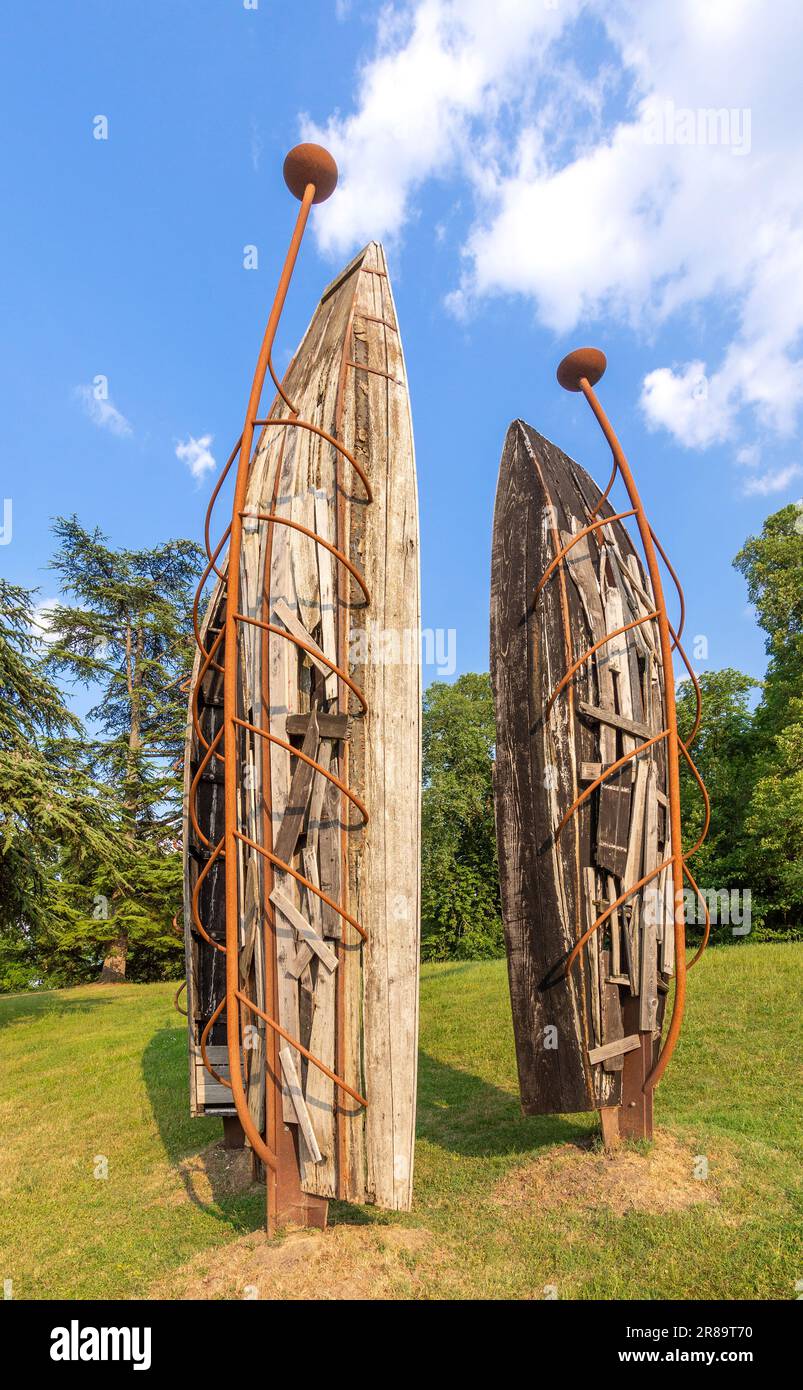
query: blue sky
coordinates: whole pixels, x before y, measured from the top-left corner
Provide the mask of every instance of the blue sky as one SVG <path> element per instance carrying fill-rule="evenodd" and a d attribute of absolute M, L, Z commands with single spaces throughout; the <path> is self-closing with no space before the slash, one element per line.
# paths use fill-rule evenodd
<path fill-rule="evenodd" d="M 213 471 L 196 479 L 175 449 L 211 435 L 208 450 L 221 465 L 240 430 L 254 360 L 296 207 L 280 178 L 284 153 L 303 136 L 328 142 L 342 167 L 341 187 L 314 215 L 280 331 L 276 362 L 286 362 L 327 280 L 372 235 L 387 247 L 409 373 L 419 471 L 424 627 L 457 629 L 457 671 L 487 669 L 490 527 L 499 454 L 508 422 L 519 414 L 606 481 L 607 452 L 584 403 L 557 388 L 554 367 L 567 349 L 588 342 L 605 348 L 610 365 L 600 391 L 637 474 L 653 522 L 683 579 L 689 603 L 688 634 L 708 639 L 697 669 L 734 665 L 760 676 L 765 650 L 731 559 L 767 514 L 803 493 L 797 433 L 803 300 L 803 172 L 798 141 L 803 18 L 796 5 L 775 0 L 771 27 L 759 1 L 581 4 L 579 0 L 421 0 L 384 6 L 347 0 L 139 0 L 16 0 L 3 8 L 3 334 L 0 495 L 13 501 L 13 538 L 0 549 L 2 574 L 52 597 L 50 518 L 70 511 L 127 547 L 200 534 Z M 87 388 L 98 375 L 107 377 L 112 408 L 89 409 Z M 243 247 L 258 246 L 259 270 L 243 269 Z M 108 118 L 108 140 L 93 137 L 98 115 Z"/>

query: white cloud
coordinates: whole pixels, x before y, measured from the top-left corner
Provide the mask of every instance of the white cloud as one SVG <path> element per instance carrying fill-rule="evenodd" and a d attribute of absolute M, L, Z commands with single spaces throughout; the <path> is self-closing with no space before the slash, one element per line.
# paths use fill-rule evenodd
<path fill-rule="evenodd" d="M 104 395 L 105 387 L 88 384 L 76 386 L 74 394 L 81 403 L 87 416 L 98 428 L 105 429 L 119 437 L 125 437 L 133 435 L 133 427 L 108 396 Z"/>
<path fill-rule="evenodd" d="M 328 146 L 339 165 L 340 177 L 337 196 L 319 208 L 315 223 L 322 248 L 339 253 L 375 237 L 393 238 L 414 213 L 412 194 L 425 179 L 460 172 L 482 182 L 484 165 L 496 144 L 495 122 L 514 82 L 519 94 L 531 62 L 540 63 L 540 50 L 578 9 L 580 0 L 564 0 L 559 7 L 523 0 L 420 0 L 416 3 L 383 7 L 379 15 L 376 56 L 363 67 L 358 78 L 358 108 L 352 116 L 333 115 L 323 126 L 304 119 L 302 136 Z"/>
<path fill-rule="evenodd" d="M 52 598 L 42 600 L 36 604 L 32 610 L 30 628 L 32 635 L 40 642 L 47 644 L 56 641 L 59 635 L 52 622 L 53 611 L 60 600 Z"/>
<path fill-rule="evenodd" d="M 176 457 L 181 461 L 186 464 L 194 478 L 199 481 L 210 471 L 216 467 L 216 461 L 211 451 L 211 445 L 213 441 L 213 434 L 205 434 L 197 439 L 191 435 L 184 441 L 180 441 L 176 444 L 175 451 Z"/>
<path fill-rule="evenodd" d="M 728 386 L 720 375 L 708 380 L 704 363 L 698 360 L 689 363 L 680 371 L 664 367 L 656 369 L 645 377 L 642 388 L 641 405 L 650 429 L 662 427 L 670 429 L 685 446 L 692 448 L 704 448 L 716 441 L 727 439 L 732 429 Z"/>
<path fill-rule="evenodd" d="M 803 475 L 803 467 L 796 464 L 791 464 L 774 470 L 772 469 L 750 477 L 744 482 L 742 490 L 744 496 L 765 496 L 784 491 L 797 478 Z"/>
<path fill-rule="evenodd" d="M 707 371 L 707 397 L 690 396 L 694 361 L 671 367 L 658 361 L 645 378 L 642 400 L 649 424 L 666 427 L 682 442 L 700 449 L 737 434 L 745 416 L 783 435 L 794 429 L 803 388 L 798 342 L 803 326 L 803 145 L 791 114 L 799 109 L 799 57 L 803 35 L 803 7 L 795 0 L 775 0 L 770 23 L 763 0 L 587 0 L 545 4 L 527 0 L 415 0 L 382 9 L 375 55 L 358 74 L 355 112 L 334 115 L 323 125 L 304 124 L 304 135 L 330 145 L 341 167 L 341 187 L 315 218 L 322 248 L 340 254 L 372 236 L 397 237 L 417 214 L 417 191 L 430 178 L 446 178 L 469 184 L 474 196 L 473 222 L 465 235 L 461 271 L 446 300 L 455 312 L 467 315 L 484 296 L 511 294 L 531 298 L 543 324 L 563 334 L 594 318 L 623 322 L 644 338 L 677 314 L 715 306 L 725 324 L 721 356 Z M 609 91 L 616 97 L 616 116 L 604 104 Z"/>

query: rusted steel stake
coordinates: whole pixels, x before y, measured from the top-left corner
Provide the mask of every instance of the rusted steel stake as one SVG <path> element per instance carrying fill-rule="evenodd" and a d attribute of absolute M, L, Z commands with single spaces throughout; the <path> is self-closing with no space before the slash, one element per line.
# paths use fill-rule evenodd
<path fill-rule="evenodd" d="M 702 783 L 679 737 L 678 729 L 672 651 L 676 646 L 689 664 L 669 623 L 657 553 L 657 548 L 668 565 L 663 550 L 658 547 L 633 475 L 617 437 L 593 389 L 606 370 L 606 358 L 599 349 L 583 348 L 571 353 L 561 361 L 557 371 L 558 382 L 568 391 L 583 392 L 611 449 L 614 465 L 611 479 L 595 511 L 607 496 L 618 472 L 626 488 L 639 533 L 653 592 L 655 611 L 651 616 L 658 624 L 664 681 L 665 733 L 667 754 L 668 806 L 672 847 L 671 862 L 674 895 L 673 906 L 676 987 L 672 1014 L 668 1031 L 658 1058 L 652 1066 L 652 1037 L 645 1035 L 642 1048 L 634 1057 L 642 1078 L 640 1127 L 651 1132 L 651 1094 L 663 1075 L 675 1049 L 683 1020 L 686 992 L 685 923 L 683 893 L 685 857 L 683 853 L 680 801 L 679 752 L 683 751 L 701 787 Z M 584 938 L 588 937 L 605 919 L 604 913 Z M 670 565 L 670 570 L 683 603 L 682 592 Z M 582 943 L 578 941 L 572 954 L 574 960 Z M 699 700 L 699 686 L 695 679 L 695 686 Z"/>
<path fill-rule="evenodd" d="M 237 760 L 238 726 L 238 620 L 242 530 L 254 430 L 277 329 L 311 207 L 331 195 L 337 182 L 337 169 L 329 153 L 314 146 L 302 146 L 291 152 L 285 162 L 285 180 L 301 204 L 274 298 L 254 374 L 239 451 L 230 529 L 224 631 L 224 811 L 226 870 L 225 885 L 226 989 L 226 1022 L 230 1080 L 237 1114 L 255 1151 L 269 1170 L 267 1225 L 271 1235 L 276 1218 L 278 1169 L 277 1153 L 264 1142 L 251 1117 L 243 1086 L 240 1056 L 239 969 L 238 944 L 239 920 L 238 889 L 238 775 Z M 282 1106 L 278 1067 L 273 1066 L 273 1107 Z M 281 1115 L 275 1110 L 277 1127 L 281 1128 Z"/>

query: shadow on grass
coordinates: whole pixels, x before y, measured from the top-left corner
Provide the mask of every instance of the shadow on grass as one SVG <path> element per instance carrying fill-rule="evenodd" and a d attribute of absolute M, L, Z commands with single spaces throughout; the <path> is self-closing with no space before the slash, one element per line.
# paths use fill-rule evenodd
<path fill-rule="evenodd" d="M 222 1140 L 222 1120 L 215 1118 L 192 1118 L 189 1113 L 189 1090 L 187 1036 L 185 1027 L 164 1027 L 153 1034 L 142 1055 L 142 1069 L 152 1110 L 167 1158 L 180 1176 L 189 1200 L 201 1210 L 241 1233 L 259 1229 L 264 1221 L 264 1188 L 241 1182 L 232 1191 L 231 1163 L 251 1162 L 244 1154 L 210 1147 Z"/>
<path fill-rule="evenodd" d="M 448 1153 L 479 1158 L 524 1157 L 539 1149 L 567 1143 L 587 1148 L 593 1116 L 522 1116 L 517 1096 L 474 1075 L 449 1065 L 424 1052 L 419 1052 L 417 1138 L 438 1146 Z M 398 1215 L 370 1206 L 357 1206 L 332 1200 L 329 1209 L 329 1225 L 376 1226 L 397 1224 Z"/>
<path fill-rule="evenodd" d="M 49 990 L 40 992 L 34 991 L 10 995 L 0 996 L 0 1029 L 18 1022 L 55 1015 L 91 1013 L 98 1008 L 112 1005 L 115 1001 L 107 995 L 99 995 L 95 998 L 84 996 L 77 998 L 71 997 L 69 993 L 61 990 Z"/>
<path fill-rule="evenodd" d="M 423 1052 L 419 1054 L 418 1137 L 457 1155 L 479 1157 L 516 1156 L 561 1143 L 586 1144 L 590 1121 L 584 1116 L 522 1116 L 517 1095 Z M 220 1120 L 189 1117 L 186 1034 L 183 1028 L 166 1027 L 154 1033 L 143 1053 L 142 1066 L 150 1102 L 167 1157 L 181 1176 L 189 1201 L 239 1232 L 260 1229 L 264 1220 L 264 1192 L 260 1186 L 233 1194 L 217 1163 L 208 1161 L 204 1151 L 222 1137 Z M 376 1209 L 332 1201 L 328 1217 L 331 1224 L 374 1225 L 393 1220 L 389 1214 Z M 201 1171 L 208 1200 L 198 1195 L 198 1172 Z"/>
<path fill-rule="evenodd" d="M 562 1143 L 587 1143 L 589 1120 L 561 1115 L 523 1116 L 517 1096 L 477 1076 L 449 1065 L 422 1051 L 419 1055 L 419 1075 L 417 1136 L 452 1153 L 476 1157 L 493 1157 L 522 1154 L 535 1149 Z"/>

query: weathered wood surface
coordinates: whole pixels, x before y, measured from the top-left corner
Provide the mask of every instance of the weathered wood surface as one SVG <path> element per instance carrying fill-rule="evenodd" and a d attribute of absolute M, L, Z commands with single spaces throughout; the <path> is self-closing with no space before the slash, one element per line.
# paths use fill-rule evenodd
<path fill-rule="evenodd" d="M 369 826 L 334 785 L 278 745 L 243 730 L 240 757 L 251 770 L 240 804 L 245 832 L 277 853 L 360 922 L 367 942 L 311 890 L 243 846 L 240 863 L 243 939 L 249 950 L 248 991 L 256 998 L 265 949 L 277 949 L 279 1023 L 369 1100 L 368 1111 L 337 1090 L 323 1073 L 296 1053 L 295 1071 L 282 1060 L 283 1120 L 297 1131 L 303 1187 L 309 1192 L 405 1209 L 411 1202 L 417 1061 L 420 882 L 420 632 L 417 494 L 406 374 L 384 252 L 371 243 L 325 292 L 283 383 L 300 416 L 343 440 L 370 478 L 373 503 L 346 459 L 319 437 L 301 428 L 264 427 L 252 460 L 245 511 L 285 516 L 317 532 L 345 553 L 363 574 L 372 599 L 369 609 L 357 583 L 329 552 L 291 527 L 248 520 L 241 568 L 242 612 L 294 634 L 314 650 L 307 653 L 285 638 L 243 625 L 240 646 L 241 716 L 308 753 L 357 792 L 370 810 Z M 194 980 L 190 1031 L 196 1035 L 223 993 L 224 960 L 194 934 L 187 921 L 188 972 Z M 202 895 L 201 917 L 214 939 L 223 939 L 222 873 L 214 870 Z M 222 786 L 204 787 L 200 823 L 211 839 L 222 832 Z M 243 1014 L 256 1033 L 257 1049 L 248 1064 L 265 1101 L 264 1024 Z M 202 692 L 208 719 L 221 717 L 220 677 L 209 675 Z M 345 668 L 367 696 L 368 715 L 327 663 Z M 204 862 L 188 836 L 186 902 Z M 248 874 L 257 874 L 260 930 L 254 931 L 252 894 L 247 913 L 244 889 Z M 220 586 L 206 611 L 205 631 L 220 623 Z M 189 727 L 187 767 L 196 768 L 200 751 Z M 287 419 L 290 411 L 278 398 L 264 414 Z"/>
<path fill-rule="evenodd" d="M 633 996 L 637 1018 L 653 1019 L 654 1001 L 666 967 L 657 928 L 645 929 L 640 892 L 593 934 L 567 979 L 563 966 L 576 940 L 644 871 L 666 857 L 666 815 L 658 813 L 659 795 L 665 793 L 665 761 L 661 743 L 596 788 L 556 837 L 558 822 L 583 790 L 622 755 L 661 728 L 661 677 L 654 621 L 619 636 L 584 662 L 545 718 L 546 704 L 567 669 L 608 631 L 654 611 L 648 581 L 625 527 L 619 521 L 580 539 L 535 598 L 536 587 L 555 554 L 585 525 L 602 494 L 585 471 L 521 420 L 508 430 L 501 462 L 494 517 L 491 588 L 491 669 L 498 722 L 494 786 L 501 887 L 521 1099 L 525 1113 L 567 1112 L 619 1105 L 626 1055 L 623 1004 Z M 606 501 L 597 514 L 611 516 L 614 510 Z"/>

